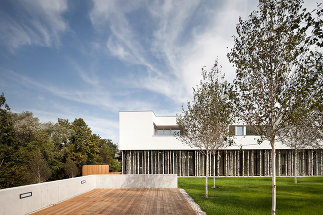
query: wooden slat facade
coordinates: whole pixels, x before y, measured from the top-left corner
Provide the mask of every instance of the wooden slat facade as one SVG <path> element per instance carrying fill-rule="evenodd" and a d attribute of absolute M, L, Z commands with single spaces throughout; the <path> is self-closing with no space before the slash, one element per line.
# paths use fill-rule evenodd
<path fill-rule="evenodd" d="M 219 150 L 214 153 L 209 153 L 209 164 L 206 163 L 206 155 L 200 151 L 194 150 L 144 150 L 140 151 L 134 150 L 126 150 L 122 151 L 122 174 L 176 174 L 179 176 L 205 176 L 206 165 L 208 165 L 210 176 L 271 176 L 272 173 L 271 150 L 265 150 Z M 298 176 L 323 176 L 323 149 L 310 149 L 298 150 L 295 157 L 295 150 L 285 149 L 280 149 L 276 151 L 276 171 L 278 176 L 293 176 L 296 163 Z"/>

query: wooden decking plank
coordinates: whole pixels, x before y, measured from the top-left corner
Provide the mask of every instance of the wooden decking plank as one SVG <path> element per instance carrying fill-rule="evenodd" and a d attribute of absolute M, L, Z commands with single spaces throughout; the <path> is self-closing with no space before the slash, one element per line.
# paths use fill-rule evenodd
<path fill-rule="evenodd" d="M 188 203 L 182 193 L 177 189 L 96 189 L 58 204 L 35 213 L 40 215 L 45 214 L 72 214 L 70 215 L 77 214 L 113 214 L 117 215 L 136 214 L 177 214 L 182 215 L 195 214 L 195 212 Z"/>

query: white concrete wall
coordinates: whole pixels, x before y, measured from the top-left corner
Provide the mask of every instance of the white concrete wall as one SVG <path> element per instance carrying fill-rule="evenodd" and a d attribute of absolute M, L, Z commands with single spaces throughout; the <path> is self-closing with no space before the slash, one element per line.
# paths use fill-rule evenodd
<path fill-rule="evenodd" d="M 120 111 L 119 114 L 119 149 L 122 150 L 177 150 L 192 149 L 187 145 L 182 143 L 173 136 L 154 136 L 154 124 L 157 126 L 176 126 L 176 117 L 159 117 L 155 115 L 153 111 L 140 111 L 136 112 Z"/>
<path fill-rule="evenodd" d="M 96 175 L 96 180 L 97 188 L 110 188 L 108 189 L 115 188 L 177 188 L 177 175 L 175 174 L 164 175 L 160 174 L 149 175 L 147 174 L 141 174 L 131 175 L 127 174 L 129 175 Z"/>
<path fill-rule="evenodd" d="M 170 117 L 164 117 L 156 116 L 153 111 L 120 111 L 119 114 L 119 142 L 120 140 L 119 147 L 120 150 L 190 150 L 198 148 L 193 148 L 181 142 L 173 136 L 154 136 L 154 124 L 157 126 L 176 126 L 176 116 Z M 234 145 L 222 149 L 228 149 L 226 150 L 240 149 L 242 145 L 242 149 L 272 149 L 268 141 L 264 141 L 260 146 L 257 141 L 259 138 L 259 136 L 234 136 Z M 276 149 L 288 149 L 290 148 L 278 142 L 276 145 Z"/>
<path fill-rule="evenodd" d="M 15 215 L 28 214 L 50 206 L 97 188 L 173 188 L 177 188 L 177 175 L 173 174 L 174 175 L 93 175 L 55 181 L 4 189 L 0 190 L 0 215 Z M 33 196 L 21 199 L 20 198 L 20 194 L 26 193 L 31 191 Z M 85 180 L 85 183 L 80 183 Z"/>
<path fill-rule="evenodd" d="M 75 178 L 42 183 L 11 188 L 5 189 L 0 190 L 0 215 L 6 215 L 27 214 L 50 206 L 59 202 L 69 199 L 73 197 L 89 191 L 96 187 L 96 180 L 95 176 L 84 176 Z M 20 199 L 20 194 L 28 192 L 32 192 L 32 196 L 26 198 Z M 81 184 L 81 181 L 86 181 L 86 183 Z"/>

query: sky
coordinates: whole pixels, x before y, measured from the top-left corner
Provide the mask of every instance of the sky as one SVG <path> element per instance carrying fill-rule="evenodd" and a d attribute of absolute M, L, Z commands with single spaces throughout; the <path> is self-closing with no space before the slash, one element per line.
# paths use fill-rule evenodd
<path fill-rule="evenodd" d="M 157 116 L 174 116 L 181 113 L 181 107 L 192 98 L 192 88 L 200 82 L 202 67 L 211 68 L 217 58 L 228 81 L 232 81 L 236 75 L 234 69 L 225 56 L 233 46 L 233 37 L 239 16 L 245 19 L 257 6 L 258 0 L 175 0 L 171 1 L 145 0 L 88 0 L 1 0 L 0 6 L 0 93 L 3 92 L 12 111 L 17 112 L 30 111 L 43 122 L 57 122 L 58 117 L 72 121 L 76 118 L 83 118 L 93 132 L 118 144 L 118 112 L 126 110 L 153 110 Z M 308 0 L 304 2 L 307 8 L 315 8 L 315 0 Z"/>

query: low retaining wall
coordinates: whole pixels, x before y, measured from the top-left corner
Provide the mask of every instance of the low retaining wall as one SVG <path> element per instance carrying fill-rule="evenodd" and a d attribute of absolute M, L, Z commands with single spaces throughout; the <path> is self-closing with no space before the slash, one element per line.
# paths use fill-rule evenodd
<path fill-rule="evenodd" d="M 69 199 L 73 197 L 89 191 L 95 188 L 96 184 L 96 180 L 95 176 L 86 176 L 56 181 L 23 186 L 11 188 L 0 190 L 0 214 L 2 215 L 8 214 L 12 215 L 17 214 L 26 214 L 45 208 L 62 201 Z"/>
<path fill-rule="evenodd" d="M 87 192 L 97 188 L 104 188 L 108 189 L 121 188 L 177 188 L 177 177 L 176 173 L 171 175 L 92 175 L 74 178 L 36 184 L 10 188 L 0 190 L 0 215 L 5 214 L 12 215 L 19 214 L 28 214 L 50 206 Z"/>
<path fill-rule="evenodd" d="M 177 188 L 177 175 L 175 174 L 164 175 L 160 174 L 148 175 L 150 174 L 137 174 L 135 175 L 96 175 L 96 188 L 106 188 L 110 189 L 115 188 Z"/>

